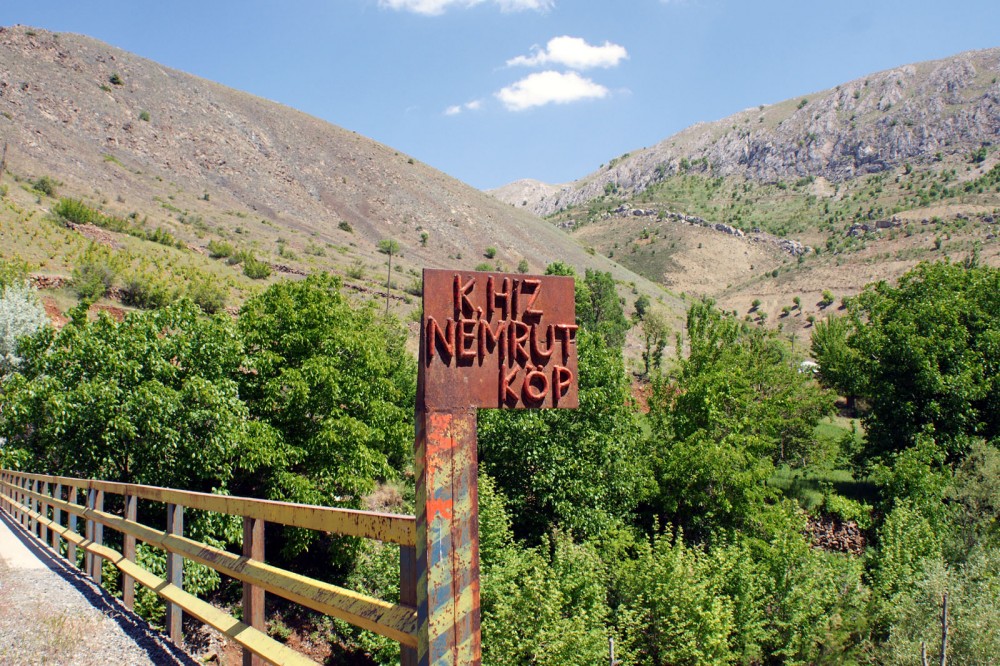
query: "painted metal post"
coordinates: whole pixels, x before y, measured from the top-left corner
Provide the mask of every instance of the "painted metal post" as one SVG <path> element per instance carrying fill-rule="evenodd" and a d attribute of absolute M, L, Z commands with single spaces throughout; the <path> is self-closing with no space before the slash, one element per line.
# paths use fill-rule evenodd
<path fill-rule="evenodd" d="M 417 588 L 418 580 L 416 546 L 400 546 L 400 603 L 416 608 L 418 595 Z M 418 666 L 417 649 L 412 647 L 401 646 L 401 666 Z"/>
<path fill-rule="evenodd" d="M 122 576 L 122 599 L 125 606 L 131 611 L 134 607 L 135 582 L 133 577 L 123 573 Z M 126 520 L 134 522 L 137 520 L 137 498 L 133 495 L 124 495 L 124 516 Z M 136 538 L 129 534 L 123 534 L 123 555 L 127 560 L 135 562 L 136 558 Z"/>
<path fill-rule="evenodd" d="M 169 637 L 176 645 L 180 646 L 183 640 L 182 627 L 182 610 L 179 605 L 167 602 L 166 625 Z M 167 582 L 183 590 L 183 557 L 175 553 L 167 552 Z M 183 506 L 172 504 L 167 504 L 167 527 L 166 532 L 170 534 L 183 535 Z"/>
<path fill-rule="evenodd" d="M 451 411 L 423 411 L 417 413 L 416 445 L 417 507 L 417 567 L 419 574 L 417 589 L 418 631 L 418 662 L 420 666 L 440 666 L 446 664 L 481 664 L 478 528 L 478 500 L 476 434 L 476 409 Z"/>
<path fill-rule="evenodd" d="M 51 530 L 51 545 L 56 554 L 60 554 L 61 548 L 61 541 L 58 530 Z M 53 521 L 57 527 L 61 527 L 62 523 L 62 510 L 53 504 Z M 53 497 L 58 500 L 62 500 L 63 496 L 63 487 L 61 483 L 56 483 L 53 492 Z"/>
<path fill-rule="evenodd" d="M 38 511 L 42 518 L 48 519 L 50 504 L 42 498 L 39 502 L 39 507 Z M 42 542 L 47 544 L 49 541 L 49 531 L 43 522 L 39 522 L 39 537 Z M 49 483 L 43 481 L 38 483 L 38 492 L 43 498 L 49 495 L 50 491 Z"/>
<path fill-rule="evenodd" d="M 36 532 L 37 522 L 29 513 L 28 518 L 28 531 L 34 536 L 36 536 Z M 30 495 L 26 495 L 27 510 L 31 513 L 35 508 L 35 500 Z M 28 486 L 28 490 L 30 493 L 34 493 L 36 488 L 36 483 L 34 480 L 30 480 Z"/>
<path fill-rule="evenodd" d="M 77 566 L 77 548 L 75 542 L 69 541 L 67 548 L 67 559 L 74 567 Z M 78 533 L 78 517 L 76 513 L 70 513 L 68 519 L 68 526 L 71 532 Z M 79 492 L 77 486 L 69 486 L 68 499 L 72 504 L 78 504 Z"/>
<path fill-rule="evenodd" d="M 243 607 L 243 622 L 260 631 L 265 631 L 265 589 L 244 582 L 242 603 Z M 264 537 L 265 520 L 243 516 L 243 538 L 242 553 L 245 558 L 263 562 L 265 558 Z M 266 662 L 259 656 L 254 654 L 248 649 L 243 647 L 243 666 L 263 666 Z"/>
<path fill-rule="evenodd" d="M 101 587 L 102 579 L 103 559 L 96 555 L 91 556 L 91 566 L 90 575 L 94 583 Z M 104 491 L 101 490 L 91 489 L 92 499 L 90 508 L 95 511 L 103 511 L 104 495 Z M 95 521 L 91 521 L 93 526 L 92 531 L 92 540 L 95 545 L 103 545 L 103 525 Z"/>

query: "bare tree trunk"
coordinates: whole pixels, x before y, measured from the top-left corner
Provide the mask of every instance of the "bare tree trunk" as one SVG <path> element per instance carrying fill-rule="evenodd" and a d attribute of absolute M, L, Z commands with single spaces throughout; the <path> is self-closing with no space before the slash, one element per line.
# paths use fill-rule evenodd
<path fill-rule="evenodd" d="M 921 641 L 921 662 L 922 666 L 928 666 L 927 656 L 926 649 L 926 643 L 923 641 Z"/>

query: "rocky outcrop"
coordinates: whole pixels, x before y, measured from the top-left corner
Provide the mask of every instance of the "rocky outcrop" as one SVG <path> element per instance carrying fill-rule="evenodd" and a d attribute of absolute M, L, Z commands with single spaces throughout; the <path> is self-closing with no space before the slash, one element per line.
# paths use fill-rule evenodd
<path fill-rule="evenodd" d="M 522 189 L 517 204 L 543 216 L 602 196 L 608 186 L 625 195 L 639 193 L 663 178 L 686 172 L 717 176 L 738 176 L 763 183 L 793 180 L 808 176 L 823 177 L 834 182 L 897 167 L 908 161 L 926 160 L 937 154 L 964 154 L 1000 137 L 1000 48 L 963 53 L 945 60 L 909 65 L 867 76 L 832 89 L 779 103 L 748 109 L 719 121 L 694 125 L 652 147 L 634 151 L 577 182 L 549 191 L 536 186 L 536 199 L 527 199 Z"/>
<path fill-rule="evenodd" d="M 613 216 L 618 217 L 652 217 L 660 221 L 682 223 L 701 227 L 738 238 L 745 239 L 749 242 L 771 245 L 781 251 L 796 257 L 813 252 L 812 248 L 794 240 L 777 237 L 757 229 L 748 232 L 724 223 L 714 223 L 698 216 L 684 214 L 673 211 L 654 209 L 633 208 L 630 204 L 623 204 L 605 215 L 603 219 L 607 219 Z M 561 227 L 573 228 L 576 224 L 571 221 L 560 224 Z"/>

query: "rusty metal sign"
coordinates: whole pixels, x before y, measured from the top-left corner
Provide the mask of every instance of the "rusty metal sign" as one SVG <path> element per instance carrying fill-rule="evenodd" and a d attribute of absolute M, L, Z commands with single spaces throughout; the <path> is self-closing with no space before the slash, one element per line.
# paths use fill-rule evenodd
<path fill-rule="evenodd" d="M 421 336 L 421 372 L 425 381 L 422 394 L 427 409 L 468 408 L 574 408 L 578 406 L 574 278 L 562 276 L 539 276 L 425 269 L 423 275 L 423 312 Z"/>
<path fill-rule="evenodd" d="M 425 269 L 423 275 L 423 315 L 421 324 L 415 444 L 417 559 L 417 649 L 403 649 L 401 664 L 405 666 L 448 666 L 481 664 L 477 454 L 476 430 L 477 408 L 562 408 L 578 406 L 574 279 L 570 277 L 525 275 Z"/>

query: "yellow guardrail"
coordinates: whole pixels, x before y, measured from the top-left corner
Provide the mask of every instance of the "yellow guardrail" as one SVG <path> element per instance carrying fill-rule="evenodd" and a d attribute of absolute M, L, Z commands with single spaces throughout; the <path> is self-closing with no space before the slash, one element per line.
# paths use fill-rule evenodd
<path fill-rule="evenodd" d="M 274 594 L 311 609 L 383 635 L 402 644 L 406 658 L 417 645 L 417 611 L 414 603 L 390 603 L 264 563 L 263 526 L 267 522 L 400 544 L 401 598 L 408 602 L 415 598 L 415 517 L 207 494 L 151 486 L 0 470 L 0 505 L 16 520 L 60 554 L 61 540 L 67 542 L 66 557 L 75 564 L 77 547 L 85 552 L 85 571 L 101 585 L 102 560 L 112 563 L 122 574 L 123 602 L 132 608 L 135 581 L 160 595 L 167 603 L 167 630 L 175 644 L 181 641 L 180 620 L 182 611 L 217 629 L 244 648 L 244 663 L 309 664 L 313 661 L 269 637 L 264 630 L 264 592 Z M 183 559 L 190 559 L 243 582 L 243 623 L 182 589 Z M 243 555 L 237 555 L 183 536 L 183 508 L 210 511 L 244 518 Z M 135 540 L 164 550 L 168 554 L 167 581 L 135 564 Z M 167 505 L 167 529 L 159 530 L 136 521 L 137 501 L 141 499 Z M 103 544 L 103 531 L 105 527 L 123 534 L 123 554 Z M 104 511 L 104 494 L 123 496 L 122 516 Z M 79 518 L 85 522 L 85 535 L 77 531 Z M 86 496 L 85 504 L 77 503 L 81 492 Z"/>

